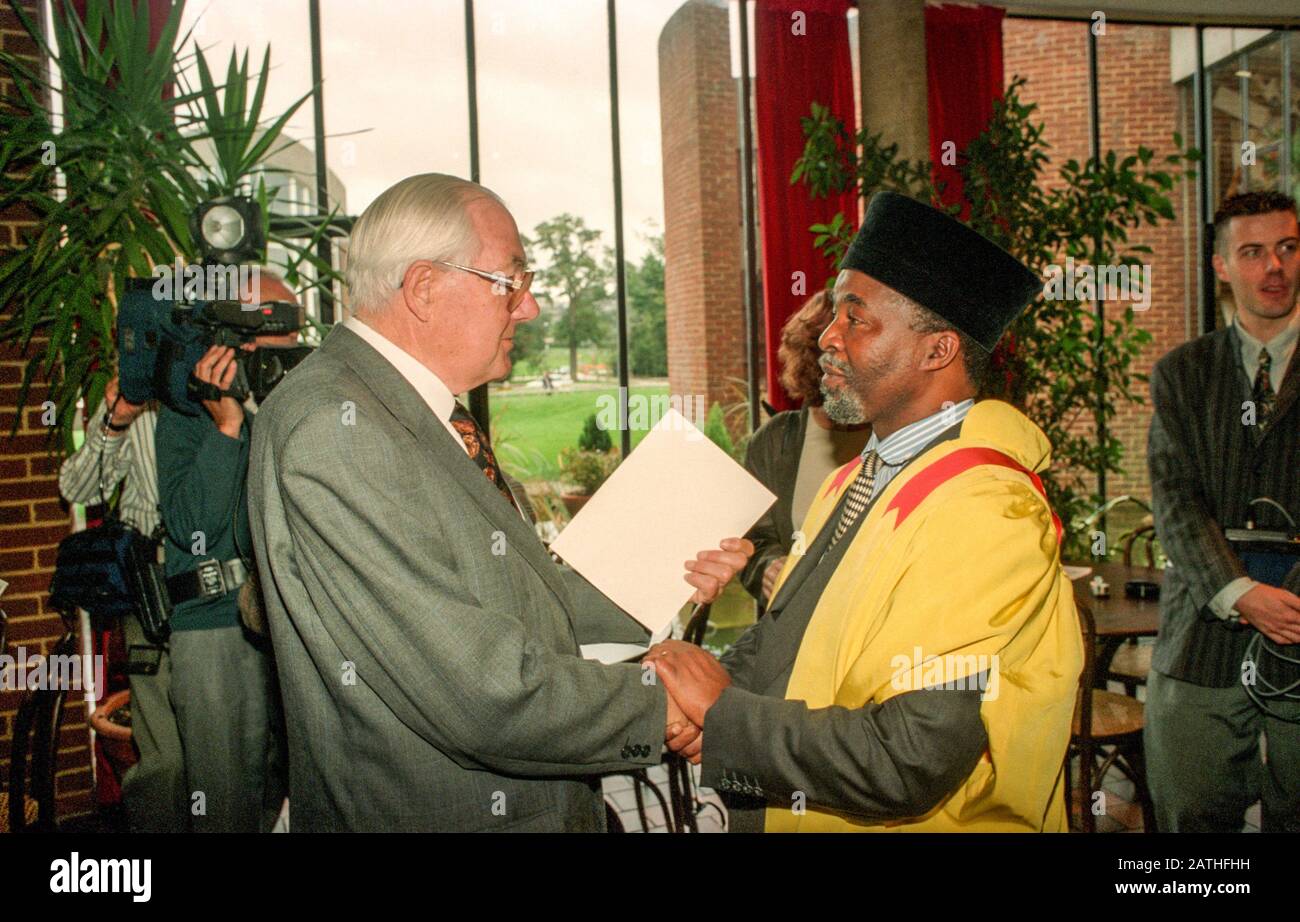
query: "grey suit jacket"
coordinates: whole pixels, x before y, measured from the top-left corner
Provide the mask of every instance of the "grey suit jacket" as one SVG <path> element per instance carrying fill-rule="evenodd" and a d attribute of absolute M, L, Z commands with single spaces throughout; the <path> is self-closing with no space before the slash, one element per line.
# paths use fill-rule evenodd
<path fill-rule="evenodd" d="M 339 327 L 273 391 L 257 416 L 251 448 L 249 501 L 257 558 L 284 701 L 290 756 L 290 792 L 294 830 L 602 830 L 605 817 L 597 775 L 658 762 L 667 710 L 664 689 L 644 682 L 638 665 L 604 666 L 580 659 L 577 644 L 597 640 L 645 640 L 645 632 L 586 582 L 553 562 L 529 526 L 492 486 L 398 371 L 353 332 Z"/>
<path fill-rule="evenodd" d="M 1242 364 L 1236 330 L 1228 327 L 1181 345 L 1157 362 L 1151 381 L 1153 410 L 1148 447 L 1156 531 L 1173 566 L 1165 573 L 1161 598 L 1161 623 L 1152 665 L 1160 673 L 1202 686 L 1227 687 L 1240 683 L 1243 654 L 1255 629 L 1220 619 L 1207 607 L 1212 598 L 1235 578 L 1247 575 L 1243 564 L 1225 538 L 1223 528 L 1245 526 L 1249 501 L 1267 495 L 1289 510 L 1292 516 L 1300 516 L 1300 349 L 1292 356 L 1268 430 L 1243 423 L 1243 403 L 1251 398 L 1252 384 Z M 1259 668 L 1273 684 L 1288 684 L 1300 677 L 1300 671 L 1290 666 L 1270 673 L 1279 663 L 1270 659 Z M 1257 506 L 1256 517 L 1260 528 L 1288 528 L 1285 519 L 1270 506 Z M 1285 589 L 1300 593 L 1300 563 L 1284 580 Z M 1300 644 L 1284 648 L 1292 658 L 1300 654 Z"/>

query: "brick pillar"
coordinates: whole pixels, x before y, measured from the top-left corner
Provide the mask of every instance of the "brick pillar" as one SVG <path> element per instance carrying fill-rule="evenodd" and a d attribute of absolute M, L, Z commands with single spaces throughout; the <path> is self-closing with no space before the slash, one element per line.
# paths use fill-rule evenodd
<path fill-rule="evenodd" d="M 863 124 L 869 133 L 883 132 L 884 141 L 898 143 L 900 158 L 929 159 L 928 91 L 924 12 L 925 0 L 859 0 L 860 95 Z"/>
<path fill-rule="evenodd" d="M 8 643 L 11 651 L 21 644 L 29 655 L 49 653 L 64 631 L 60 617 L 48 606 L 47 591 L 58 543 L 70 530 L 70 516 L 58 493 L 58 459 L 49 453 L 48 430 L 41 422 L 41 405 L 49 392 L 44 382 L 34 380 L 17 434 L 10 438 L 26 355 L 9 346 L 0 350 L 0 577 L 10 583 L 0 600 L 0 607 L 8 616 Z M 85 705 L 79 690 L 68 694 L 59 740 L 57 784 L 58 816 L 64 818 L 92 810 L 91 757 Z M 6 52 L 39 65 L 38 51 L 8 4 L 0 5 L 0 45 Z M 21 693 L 15 691 L 0 692 L 0 775 L 7 786 L 12 724 Z M 11 211 L 0 213 L 0 253 L 19 244 L 19 234 L 34 226 L 33 216 Z M 0 106 L 14 99 L 14 84 L 0 72 Z M 42 5 L 34 0 L 19 0 L 27 16 L 38 22 Z M 32 349 L 40 349 L 47 341 L 40 336 L 32 341 Z M 10 307 L 0 305 L 0 316 L 6 315 Z"/>
<path fill-rule="evenodd" d="M 744 397 L 746 350 L 743 293 L 743 243 L 740 202 L 738 115 L 738 83 L 731 76 L 728 12 L 724 3 L 689 0 L 674 13 L 659 37 L 659 61 L 665 208 L 665 289 L 668 360 L 671 393 L 686 396 L 703 395 L 708 406 L 717 401 L 725 407 Z"/>

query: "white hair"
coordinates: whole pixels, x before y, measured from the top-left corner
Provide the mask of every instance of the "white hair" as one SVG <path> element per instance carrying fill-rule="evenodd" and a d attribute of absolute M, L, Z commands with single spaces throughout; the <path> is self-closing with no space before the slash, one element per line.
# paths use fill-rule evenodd
<path fill-rule="evenodd" d="M 503 204 L 499 196 L 483 186 L 448 174 L 428 173 L 407 177 L 386 190 L 367 207 L 353 227 L 348 248 L 346 276 L 354 310 L 378 310 L 399 288 L 406 270 L 412 262 L 422 259 L 462 262 L 472 256 L 471 247 L 477 247 L 478 241 L 468 213 L 468 205 L 484 199 Z"/>

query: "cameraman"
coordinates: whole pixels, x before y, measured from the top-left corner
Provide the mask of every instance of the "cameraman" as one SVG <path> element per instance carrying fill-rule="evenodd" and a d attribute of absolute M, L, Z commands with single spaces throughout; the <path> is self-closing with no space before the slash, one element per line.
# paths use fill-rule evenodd
<path fill-rule="evenodd" d="M 245 499 L 252 397 L 243 404 L 228 396 L 202 402 L 207 415 L 188 416 L 164 406 L 160 413 L 156 434 L 161 512 L 167 533 L 166 568 L 174 604 L 171 620 L 172 698 L 183 747 L 191 823 L 195 831 L 269 831 L 278 816 L 285 792 L 282 717 L 269 643 L 245 630 L 240 621 L 239 590 L 254 565 Z M 237 371 L 234 348 L 213 345 L 194 366 L 195 378 L 228 391 Z M 294 294 L 281 280 L 261 271 L 261 300 L 298 303 Z M 293 346 L 297 333 L 258 337 L 240 348 L 247 352 L 262 346 Z M 179 574 L 190 574 L 178 592 L 173 585 Z"/>
<path fill-rule="evenodd" d="M 158 524 L 158 488 L 155 454 L 156 403 L 134 404 L 121 397 L 116 376 L 107 383 L 104 400 L 88 420 L 85 443 L 62 463 L 59 474 L 60 492 L 67 501 L 97 506 L 123 482 L 119 510 L 122 520 L 148 536 Z M 169 699 L 170 659 L 166 646 L 152 647 L 137 616 L 123 618 L 123 632 L 128 651 L 142 648 L 156 656 L 157 669 L 151 674 L 137 671 L 129 673 L 132 736 L 139 754 L 138 761 L 125 772 L 120 782 L 130 830 L 137 832 L 175 832 L 187 830 L 188 809 L 181 744 Z"/>

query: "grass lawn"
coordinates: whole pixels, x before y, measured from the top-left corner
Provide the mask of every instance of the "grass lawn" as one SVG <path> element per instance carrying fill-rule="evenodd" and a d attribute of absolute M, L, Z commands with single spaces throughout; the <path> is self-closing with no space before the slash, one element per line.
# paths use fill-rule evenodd
<path fill-rule="evenodd" d="M 561 449 L 576 445 L 586 417 L 598 411 L 602 405 L 597 401 L 603 396 L 617 400 L 617 386 L 552 392 L 549 396 L 539 389 L 493 390 L 490 397 L 492 442 L 499 461 L 508 473 L 522 481 L 558 479 L 559 475 L 557 458 Z M 667 395 L 669 389 L 666 384 L 631 387 L 630 397 Z M 633 446 L 646 434 L 646 430 L 632 430 Z M 619 432 L 610 431 L 611 440 L 616 448 L 619 443 Z M 651 413 L 650 425 L 658 421 L 659 414 Z"/>

